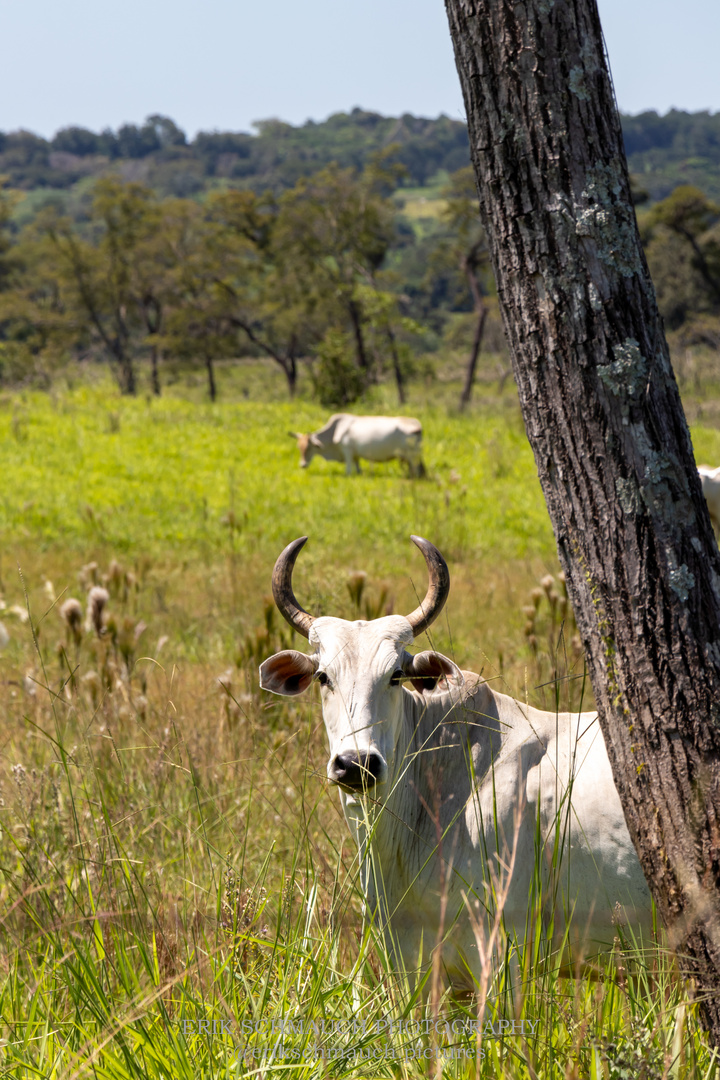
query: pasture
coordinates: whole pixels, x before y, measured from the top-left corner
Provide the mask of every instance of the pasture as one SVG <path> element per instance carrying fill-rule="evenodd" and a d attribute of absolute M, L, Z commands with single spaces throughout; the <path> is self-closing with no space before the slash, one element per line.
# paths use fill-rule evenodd
<path fill-rule="evenodd" d="M 306 400 L 286 403 L 258 368 L 248 370 L 253 399 L 238 391 L 217 405 L 198 403 L 182 385 L 163 398 L 121 399 L 105 384 L 58 385 L 50 394 L 8 394 L 0 399 L 1 492 L 0 775 L 0 1062 L 7 1077 L 197 1078 L 249 1076 L 310 1077 L 713 1077 L 718 1070 L 662 941 L 637 943 L 621 929 L 610 965 L 599 979 L 566 980 L 551 957 L 526 956 L 527 994 L 510 994 L 502 969 L 491 973 L 482 1007 L 443 1000 L 431 975 L 426 1001 L 414 998 L 393 974 L 379 938 L 362 923 L 356 856 L 334 792 L 325 780 L 326 746 L 317 690 L 288 701 L 258 691 L 257 665 L 278 648 L 303 647 L 268 601 L 273 561 L 289 539 L 310 535 L 293 580 L 299 601 L 314 611 L 354 618 L 411 610 L 426 588 L 425 566 L 408 535 L 424 535 L 443 551 L 451 571 L 451 599 L 433 631 L 433 645 L 508 693 L 544 707 L 592 707 L 560 578 L 551 530 L 513 392 L 486 397 L 460 417 L 434 388 L 415 388 L 406 412 L 423 420 L 427 480 L 410 482 L 399 463 L 363 466 L 363 476 L 347 479 L 342 465 L 316 460 L 303 471 L 288 431 L 318 428 L 328 414 Z M 720 431 L 698 426 L 692 431 L 698 460 L 720 464 Z M 85 616 L 92 585 L 107 589 L 102 633 Z M 399 412 L 382 387 L 355 411 Z M 64 605 L 72 597 L 83 605 L 83 621 L 73 621 Z"/>

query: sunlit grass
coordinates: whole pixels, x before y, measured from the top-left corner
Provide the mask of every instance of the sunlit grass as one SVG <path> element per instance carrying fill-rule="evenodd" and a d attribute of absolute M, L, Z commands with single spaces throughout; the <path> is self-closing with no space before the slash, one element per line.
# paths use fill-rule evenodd
<path fill-rule="evenodd" d="M 413 484 L 395 462 L 348 481 L 341 466 L 317 461 L 304 473 L 287 430 L 310 430 L 327 416 L 308 402 L 198 404 L 176 398 L 126 401 L 102 388 L 79 387 L 72 391 L 4 398 L 0 410 L 3 475 L 0 581 L 8 641 L 0 659 L 0 1025 L 2 1075 L 17 1077 L 407 1076 L 488 1077 L 712 1077 L 714 1066 L 686 992 L 663 948 L 620 943 L 602 980 L 563 978 L 551 959 L 526 965 L 526 991 L 511 997 L 504 967 L 494 970 L 483 1015 L 482 1047 L 472 1033 L 478 1006 L 415 998 L 392 971 L 382 943 L 362 923 L 357 861 L 335 794 L 325 781 L 326 745 L 317 695 L 286 701 L 259 693 L 256 663 L 280 647 L 300 646 L 266 601 L 272 564 L 282 545 L 299 534 L 311 535 L 295 573 L 298 595 L 308 606 L 350 617 L 392 592 L 399 611 L 425 586 L 424 565 L 408 534 L 426 534 L 449 558 L 453 585 L 445 619 L 437 625 L 437 645 L 508 693 L 550 704 L 553 672 L 580 677 L 561 685 L 560 698 L 576 707 L 584 691 L 547 516 L 516 405 L 483 405 L 461 418 L 437 403 L 407 406 L 424 424 L 429 480 Z M 71 595 L 83 604 L 93 581 L 109 590 L 104 634 L 83 626 L 78 640 L 58 612 Z M 695 429 L 698 455 L 720 463 L 720 432 Z M 354 600 L 347 583 L 350 570 L 368 571 L 364 598 Z M 285 1015 L 304 1026 L 281 1041 L 271 1025 Z M 421 1039 L 399 1021 L 431 1024 Z M 456 1033 L 433 1025 L 447 1016 L 458 1020 Z M 378 390 L 377 411 L 398 411 Z M 329 1062 L 317 1047 L 348 1051 Z M 26 586 L 32 619 L 22 622 Z M 342 1036 L 320 1037 L 335 1021 Z M 519 1033 L 496 1025 L 523 1020 Z"/>
<path fill-rule="evenodd" d="M 439 409 L 421 408 L 429 481 L 410 484 L 400 463 L 366 465 L 361 479 L 347 482 L 342 465 L 316 460 L 306 472 L 298 468 L 298 452 L 287 432 L 321 426 L 328 414 L 306 403 L 198 405 L 175 399 L 125 399 L 87 388 L 50 398 L 38 393 L 5 400 L 0 410 L 0 463 L 3 473 L 0 525 L 6 551 L 30 538 L 37 544 L 82 547 L 98 542 L 120 551 L 182 551 L 186 559 L 222 550 L 227 543 L 228 511 L 232 510 L 238 550 L 274 549 L 289 538 L 308 532 L 327 555 L 370 547 L 386 556 L 404 554 L 407 535 L 423 531 L 449 549 L 451 557 L 500 553 L 513 557 L 552 552 L 552 535 L 517 409 L 506 416 L 456 417 Z"/>

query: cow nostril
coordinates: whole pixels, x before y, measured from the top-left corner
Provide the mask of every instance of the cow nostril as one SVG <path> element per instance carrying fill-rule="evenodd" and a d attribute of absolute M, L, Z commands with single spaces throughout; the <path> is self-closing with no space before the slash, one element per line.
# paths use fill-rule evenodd
<path fill-rule="evenodd" d="M 375 782 L 381 777 L 383 771 L 384 763 L 379 754 L 370 752 L 367 756 L 364 763 L 368 772 L 372 777 Z"/>
<path fill-rule="evenodd" d="M 380 754 L 370 750 L 367 754 L 360 755 L 356 752 L 350 751 L 344 754 L 337 755 L 332 762 L 330 770 L 330 778 L 341 786 L 354 790 L 360 790 L 373 786 L 382 775 L 384 770 L 384 762 Z"/>

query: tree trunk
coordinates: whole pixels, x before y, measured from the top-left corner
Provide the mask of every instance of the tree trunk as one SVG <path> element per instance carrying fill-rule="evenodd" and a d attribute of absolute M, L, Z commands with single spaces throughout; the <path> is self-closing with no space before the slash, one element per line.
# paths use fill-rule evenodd
<path fill-rule="evenodd" d="M 162 321 L 162 308 L 160 302 L 154 297 L 146 294 L 140 303 L 147 331 L 149 336 L 159 335 Z M 157 396 L 161 396 L 161 388 L 159 374 L 159 348 L 154 341 L 151 345 L 150 357 L 151 361 L 151 382 L 153 393 Z"/>
<path fill-rule="evenodd" d="M 362 371 L 368 371 L 369 366 L 362 327 L 362 321 L 359 307 L 355 300 L 351 299 L 348 304 L 348 312 L 351 320 L 356 346 L 356 352 L 358 365 Z"/>
<path fill-rule="evenodd" d="M 124 347 L 118 345 L 117 358 L 119 377 L 119 382 L 121 393 L 133 396 L 136 394 L 136 384 L 134 366 L 133 362 Z"/>
<path fill-rule="evenodd" d="M 487 313 L 485 306 L 483 305 L 482 309 L 478 315 L 472 347 L 466 370 L 466 375 L 463 389 L 460 400 L 460 411 L 463 411 L 471 399 L 474 382 L 478 356 L 480 351 Z"/>
<path fill-rule="evenodd" d="M 400 357 L 394 332 L 390 323 L 387 324 L 387 334 L 393 365 L 393 370 L 398 394 L 399 402 L 402 406 L 406 401 L 406 397 Z"/>
<path fill-rule="evenodd" d="M 471 151 L 522 408 L 587 658 L 612 767 L 631 836 L 683 971 L 696 979 L 701 1013 L 716 1045 L 720 1046 L 720 557 L 702 495 L 689 435 L 635 221 L 619 122 L 604 54 L 596 0 L 445 0 L 469 124 Z"/>
<path fill-rule="evenodd" d="M 297 344 L 293 336 L 290 342 L 289 347 L 281 365 L 286 375 L 290 400 L 294 399 L 297 387 L 297 367 L 296 352 Z"/>
<path fill-rule="evenodd" d="M 213 361 L 211 357 L 207 356 L 205 359 L 206 368 L 208 377 L 208 383 L 210 400 L 214 403 L 217 397 L 217 392 Z"/>
<path fill-rule="evenodd" d="M 475 271 L 480 247 L 477 243 L 463 260 L 462 268 L 467 279 L 477 317 L 474 339 L 466 371 L 465 382 L 460 400 L 460 411 L 463 411 L 471 399 L 478 357 L 480 352 L 487 312 L 485 303 Z"/>
<path fill-rule="evenodd" d="M 288 384 L 289 396 L 291 400 L 295 397 L 297 386 L 297 373 L 296 362 L 294 357 L 289 359 L 288 363 L 284 368 Z"/>
<path fill-rule="evenodd" d="M 294 334 L 286 352 L 281 352 L 259 337 L 255 332 L 251 324 L 238 316 L 230 315 L 229 322 L 234 326 L 243 330 L 249 340 L 261 348 L 266 354 L 270 356 L 280 365 L 286 376 L 288 383 L 289 395 L 292 400 L 295 396 L 297 383 L 297 361 L 296 357 L 297 343 Z"/>
<path fill-rule="evenodd" d="M 161 388 L 159 376 L 159 366 L 158 349 L 156 345 L 151 346 L 151 383 L 153 392 L 155 396 L 161 396 Z"/>

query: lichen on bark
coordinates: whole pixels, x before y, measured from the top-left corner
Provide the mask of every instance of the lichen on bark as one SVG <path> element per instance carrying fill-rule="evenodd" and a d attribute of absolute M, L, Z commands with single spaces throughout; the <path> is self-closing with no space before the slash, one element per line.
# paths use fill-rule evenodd
<path fill-rule="evenodd" d="M 633 208 L 624 198 L 623 170 L 618 160 L 607 164 L 597 163 L 587 171 L 585 186 L 581 194 L 582 203 L 576 205 L 576 231 L 579 236 L 592 238 L 595 242 L 599 259 L 625 277 L 631 277 L 643 270 Z"/>

